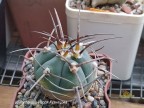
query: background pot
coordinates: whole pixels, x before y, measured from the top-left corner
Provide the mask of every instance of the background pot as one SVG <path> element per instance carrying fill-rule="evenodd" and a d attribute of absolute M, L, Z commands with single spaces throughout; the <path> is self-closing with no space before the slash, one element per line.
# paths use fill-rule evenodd
<path fill-rule="evenodd" d="M 50 10 L 53 15 L 54 11 L 54 8 L 56 8 L 58 12 L 60 19 L 61 20 L 65 35 L 66 33 L 66 24 L 65 7 L 65 1 L 67 0 L 7 0 L 8 5 L 12 14 L 14 20 L 17 28 L 19 32 L 21 38 L 24 46 L 29 47 L 34 47 L 43 40 L 39 37 L 43 35 L 41 35 L 36 33 L 31 32 L 34 31 L 41 31 L 52 32 L 50 31 L 54 28 L 53 27 L 52 21 L 50 17 L 49 10 Z"/>
<path fill-rule="evenodd" d="M 83 35 L 100 33 L 109 34 L 114 34 L 112 35 L 100 35 L 96 37 L 95 40 L 99 40 L 108 38 L 113 37 L 122 37 L 121 39 L 107 40 L 109 41 L 100 42 L 97 44 L 93 45 L 93 49 L 97 49 L 101 47 L 103 46 L 105 47 L 97 52 L 99 53 L 103 53 L 109 56 L 118 61 L 113 63 L 113 73 L 122 80 L 126 80 L 130 79 L 132 72 L 138 47 L 141 36 L 142 31 L 144 22 L 144 14 L 138 15 L 126 14 L 107 12 L 97 12 L 86 10 L 81 10 L 80 17 L 81 21 L 80 23 L 81 27 L 80 29 L 81 31 L 80 35 L 83 36 Z M 66 11 L 67 19 L 68 35 L 73 37 L 71 38 L 75 38 L 77 33 L 77 29 L 78 9 L 74 9 L 70 7 L 70 0 L 66 0 Z M 118 80 L 116 79 L 118 78 L 114 77 L 112 78 Z M 93 41 L 95 39 L 90 39 Z"/>
<path fill-rule="evenodd" d="M 20 91 L 22 88 L 25 82 L 26 81 L 25 76 L 26 75 L 24 71 L 22 71 L 23 73 L 23 77 L 20 83 L 20 85 L 15 94 L 14 93 L 14 97 L 12 101 L 11 108 L 14 108 L 15 103 L 18 92 L 20 92 Z M 107 92 L 110 86 L 111 78 L 111 73 L 110 76 L 110 77 L 106 84 L 104 89 L 104 93 L 105 97 L 104 97 L 108 105 L 108 108 L 111 108 L 111 102 L 108 96 Z M 109 58 L 110 57 L 105 56 L 107 55 L 100 55 L 102 54 L 99 55 L 98 53 L 97 57 L 105 57 L 105 59 L 103 59 L 108 65 L 110 69 L 110 73 L 112 72 L 112 63 Z M 31 53 L 29 52 L 27 52 L 25 56 L 27 58 L 31 57 Z M 93 58 L 96 56 L 92 53 L 90 53 L 90 56 Z M 24 63 L 23 61 L 22 70 L 23 70 Z"/>
<path fill-rule="evenodd" d="M 4 64 L 6 56 L 6 42 L 5 27 L 5 0 L 0 0 L 0 68 L 3 68 L 4 66 Z"/>

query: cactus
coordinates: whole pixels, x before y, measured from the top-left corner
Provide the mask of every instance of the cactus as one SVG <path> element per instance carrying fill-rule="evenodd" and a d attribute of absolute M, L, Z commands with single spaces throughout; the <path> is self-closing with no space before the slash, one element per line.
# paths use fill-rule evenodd
<path fill-rule="evenodd" d="M 95 7 L 99 5 L 107 4 L 120 3 L 121 4 L 126 2 L 126 0 L 92 0 L 92 7 Z"/>
<path fill-rule="evenodd" d="M 57 26 L 56 25 L 53 19 L 52 14 L 51 16 L 57 36 L 52 44 L 49 45 L 50 42 L 49 39 L 52 38 L 52 33 L 49 37 L 47 46 L 45 46 L 45 50 L 41 51 L 34 57 L 34 73 L 36 77 L 36 81 L 37 80 L 44 74 L 46 74 L 45 77 L 40 80 L 39 83 L 42 87 L 44 92 L 52 99 L 67 100 L 73 100 L 76 96 L 76 89 L 78 86 L 79 93 L 82 98 L 87 91 L 88 91 L 91 86 L 91 82 L 95 80 L 96 79 L 95 75 L 96 71 L 96 60 L 93 60 L 85 50 L 87 47 L 80 43 L 80 39 L 85 38 L 87 37 L 79 37 L 79 33 L 76 39 L 70 40 L 69 38 L 64 36 L 60 21 L 57 13 L 55 9 L 56 19 L 57 17 L 58 26 Z M 57 32 L 57 27 L 60 27 L 59 28 L 61 36 L 59 39 Z"/>

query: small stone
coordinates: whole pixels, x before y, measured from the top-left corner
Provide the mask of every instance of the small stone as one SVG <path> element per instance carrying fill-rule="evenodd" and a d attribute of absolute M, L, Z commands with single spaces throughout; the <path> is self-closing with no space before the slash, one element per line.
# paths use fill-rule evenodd
<path fill-rule="evenodd" d="M 132 10 L 131 9 L 130 7 L 125 4 L 123 4 L 121 9 L 125 12 L 125 13 L 130 14 Z"/>
<path fill-rule="evenodd" d="M 30 98 L 35 98 L 36 94 L 35 92 L 31 92 Z"/>
<path fill-rule="evenodd" d="M 40 88 L 37 84 L 35 87 L 36 90 L 40 90 Z"/>
<path fill-rule="evenodd" d="M 132 6 L 133 9 L 138 9 L 140 6 L 140 4 L 135 5 L 137 4 L 133 5 Z"/>
<path fill-rule="evenodd" d="M 100 97 L 104 96 L 104 92 L 102 88 L 99 88 L 99 91 L 98 96 L 102 96 Z"/>
<path fill-rule="evenodd" d="M 33 67 L 32 63 L 31 63 L 26 66 L 30 69 L 32 67 Z"/>
<path fill-rule="evenodd" d="M 76 3 L 73 1 L 70 2 L 70 7 L 76 7 Z"/>
<path fill-rule="evenodd" d="M 21 100 L 17 100 L 16 102 L 15 100 L 15 105 L 20 105 L 24 102 Z"/>
<path fill-rule="evenodd" d="M 89 95 L 88 97 L 87 95 L 87 100 L 90 102 L 94 101 L 94 97 L 93 97 Z"/>
<path fill-rule="evenodd" d="M 19 94 L 17 97 L 17 99 L 22 99 L 23 97 L 23 95 Z"/>
<path fill-rule="evenodd" d="M 29 90 L 28 92 L 27 90 L 26 93 L 25 92 L 24 97 L 28 97 L 30 94 Z"/>
<path fill-rule="evenodd" d="M 31 75 L 31 79 L 34 79 L 35 77 L 35 75 Z"/>
<path fill-rule="evenodd" d="M 90 92 L 91 92 L 95 91 L 94 87 L 91 87 L 89 91 Z"/>
<path fill-rule="evenodd" d="M 24 104 L 23 102 L 21 105 L 20 104 L 18 108 L 25 108 Z"/>
<path fill-rule="evenodd" d="M 15 105 L 15 108 L 19 108 L 19 106 L 17 105 Z"/>
<path fill-rule="evenodd" d="M 32 106 L 36 106 L 37 104 L 37 102 L 35 100 L 31 99 L 30 102 Z"/>
<path fill-rule="evenodd" d="M 31 75 L 27 75 L 26 78 L 27 81 L 31 81 L 32 80 Z"/>
<path fill-rule="evenodd" d="M 91 95 L 88 91 L 85 95 L 87 98 L 87 96 Z"/>
<path fill-rule="evenodd" d="M 104 100 L 100 100 L 100 104 L 101 106 L 105 106 L 106 104 Z"/>
<path fill-rule="evenodd" d="M 30 80 L 27 84 L 28 88 L 27 86 L 28 89 L 32 87 L 34 83 L 31 81 Z"/>
<path fill-rule="evenodd" d="M 82 0 L 85 2 L 86 6 L 89 6 L 91 2 L 91 0 Z"/>
<path fill-rule="evenodd" d="M 118 6 L 120 5 L 116 4 L 114 6 L 116 9 L 120 7 Z"/>
<path fill-rule="evenodd" d="M 91 104 L 93 104 L 91 102 L 87 102 L 84 106 L 83 108 L 92 108 Z"/>
<path fill-rule="evenodd" d="M 110 7 L 109 10 L 110 12 L 114 12 L 115 14 L 116 10 L 114 7 Z"/>
<path fill-rule="evenodd" d="M 23 99 L 23 101 L 27 101 L 28 98 L 27 97 L 23 97 L 22 101 Z"/>
<path fill-rule="evenodd" d="M 81 0 L 77 0 L 76 6 L 78 10 L 79 9 L 81 2 Z"/>
<path fill-rule="evenodd" d="M 28 85 L 28 83 L 26 81 L 24 84 L 24 88 L 26 89 Z"/>
<path fill-rule="evenodd" d="M 102 60 L 99 64 L 99 66 L 103 65 L 104 66 L 108 65 L 103 61 Z"/>
<path fill-rule="evenodd" d="M 99 76 L 105 75 L 104 74 L 104 72 L 99 70 L 97 72 L 98 77 Z"/>
<path fill-rule="evenodd" d="M 98 82 L 96 82 L 94 86 L 95 91 L 98 92 L 99 90 Z"/>
<path fill-rule="evenodd" d="M 27 90 L 26 89 L 22 89 L 21 92 L 23 95 Z"/>
<path fill-rule="evenodd" d="M 18 92 L 18 95 L 22 95 L 22 93 L 20 92 Z"/>
<path fill-rule="evenodd" d="M 39 104 L 43 105 L 43 102 L 41 98 L 39 101 L 38 99 Z"/>
<path fill-rule="evenodd" d="M 106 84 L 108 80 L 106 79 L 104 81 Z"/>
<path fill-rule="evenodd" d="M 30 71 L 29 69 L 29 73 L 35 72 L 34 71 L 34 67 L 31 67 Z"/>
<path fill-rule="evenodd" d="M 103 65 L 100 65 L 99 68 L 103 70 L 106 70 L 107 66 Z"/>
<path fill-rule="evenodd" d="M 42 108 L 42 105 L 38 104 L 37 104 L 35 108 Z"/>
<path fill-rule="evenodd" d="M 85 101 L 81 101 L 82 105 L 83 106 L 84 106 L 86 102 Z"/>
<path fill-rule="evenodd" d="M 91 104 L 92 108 L 97 108 L 97 104 L 98 104 L 96 99 L 92 102 L 92 106 Z"/>
<path fill-rule="evenodd" d="M 96 108 L 100 108 L 100 106 L 98 104 Z"/>
<path fill-rule="evenodd" d="M 98 96 L 93 97 L 97 100 L 100 100 L 102 98 Z"/>
<path fill-rule="evenodd" d="M 93 96 L 93 97 L 97 95 L 97 93 L 98 92 L 95 91 L 91 92 L 91 96 Z"/>

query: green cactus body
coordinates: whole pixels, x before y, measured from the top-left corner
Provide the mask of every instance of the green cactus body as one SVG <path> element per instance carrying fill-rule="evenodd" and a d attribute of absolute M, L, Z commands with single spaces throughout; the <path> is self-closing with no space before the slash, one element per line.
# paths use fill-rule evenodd
<path fill-rule="evenodd" d="M 41 52 L 35 57 L 36 61 L 34 61 L 35 72 L 36 80 L 38 80 L 42 75 L 44 70 L 42 69 L 44 68 L 48 68 L 50 69 L 50 73 L 54 74 L 47 76 L 44 78 L 39 82 L 46 91 L 47 89 L 47 95 L 51 98 L 57 97 L 58 98 L 64 100 L 71 100 L 75 98 L 76 94 L 74 88 L 74 87 L 79 86 L 80 86 L 80 83 L 78 79 L 74 73 L 70 70 L 70 67 L 67 62 L 66 62 L 60 57 L 53 53 L 49 51 L 47 52 Z M 82 84 L 83 86 L 91 82 L 95 79 L 95 73 L 94 73 L 91 75 L 90 75 L 94 68 L 94 66 L 92 62 L 83 65 L 77 69 L 79 70 L 76 72 L 82 82 Z M 90 60 L 92 60 L 88 53 L 89 52 L 84 51 L 84 52 L 80 58 L 74 58 L 73 56 L 69 57 L 67 57 L 67 60 L 71 63 L 77 64 Z M 84 87 L 84 92 L 87 92 L 91 85 Z M 60 78 L 58 78 L 52 75 L 54 75 L 70 80 L 68 81 L 64 80 Z M 39 64 L 36 62 L 38 62 L 42 65 L 40 67 Z M 85 78 L 89 75 L 91 76 L 87 78 L 87 79 Z M 56 93 L 49 92 L 52 91 Z M 80 93 L 82 96 L 82 91 Z M 64 95 L 59 95 L 62 94 Z M 59 93 L 61 94 L 58 94 Z"/>

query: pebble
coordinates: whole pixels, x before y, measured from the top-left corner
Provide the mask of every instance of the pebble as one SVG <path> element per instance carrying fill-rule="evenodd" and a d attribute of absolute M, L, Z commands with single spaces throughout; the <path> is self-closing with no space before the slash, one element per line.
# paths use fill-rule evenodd
<path fill-rule="evenodd" d="M 87 102 L 83 107 L 84 108 L 92 108 L 92 105 L 91 107 L 92 103 L 91 102 Z"/>
<path fill-rule="evenodd" d="M 102 96 L 100 97 L 104 96 L 104 92 L 102 88 L 99 88 L 99 91 L 98 96 Z"/>
<path fill-rule="evenodd" d="M 30 94 L 29 90 L 28 92 L 27 90 L 26 93 L 25 92 L 24 97 L 28 97 Z"/>
<path fill-rule="evenodd" d="M 91 104 L 92 108 L 97 108 L 97 105 L 98 103 L 96 99 L 92 102 L 92 106 Z"/>
<path fill-rule="evenodd" d="M 35 108 L 42 108 L 42 105 L 38 104 L 37 104 Z"/>
<path fill-rule="evenodd" d="M 18 108 L 25 108 L 24 104 L 23 102 L 21 105 L 20 104 Z"/>
<path fill-rule="evenodd" d="M 104 100 L 100 100 L 100 104 L 101 106 L 105 106 L 106 104 Z"/>
<path fill-rule="evenodd" d="M 37 103 L 35 100 L 31 99 L 32 100 L 29 100 L 32 106 L 36 107 Z"/>
<path fill-rule="evenodd" d="M 31 75 L 31 79 L 33 79 L 34 81 L 35 75 Z"/>
<path fill-rule="evenodd" d="M 30 80 L 27 84 L 27 89 L 31 88 L 33 86 L 33 82 L 31 81 Z"/>
<path fill-rule="evenodd" d="M 15 105 L 15 108 L 19 108 L 19 106 L 17 105 Z"/>
<path fill-rule="evenodd" d="M 95 97 L 97 94 L 96 90 L 95 92 L 94 90 L 92 93 L 91 91 L 91 96 Z"/>
<path fill-rule="evenodd" d="M 96 96 L 94 97 L 96 100 L 100 100 L 102 98 L 97 96 Z"/>
<path fill-rule="evenodd" d="M 85 104 L 87 103 L 85 101 L 81 101 L 83 107 Z"/>
<path fill-rule="evenodd" d="M 106 70 L 107 67 L 104 65 L 100 65 L 99 68 L 103 70 Z"/>
<path fill-rule="evenodd" d="M 17 97 L 17 99 L 22 99 L 23 97 L 23 95 L 19 94 Z"/>
<path fill-rule="evenodd" d="M 89 6 L 91 2 L 91 0 L 83 0 L 87 6 Z"/>
<path fill-rule="evenodd" d="M 90 103 L 91 102 L 94 101 L 94 97 L 93 97 L 89 95 L 88 94 L 87 99 Z"/>
<path fill-rule="evenodd" d="M 31 98 L 35 98 L 36 94 L 35 92 L 31 92 L 30 97 Z"/>
<path fill-rule="evenodd" d="M 32 80 L 31 75 L 27 75 L 26 78 L 27 81 L 31 81 Z"/>
<path fill-rule="evenodd" d="M 37 84 L 35 87 L 35 88 L 37 91 L 41 89 L 40 88 Z"/>
<path fill-rule="evenodd" d="M 104 72 L 99 70 L 97 72 L 98 77 L 99 76 L 104 75 Z"/>
<path fill-rule="evenodd" d="M 121 9 L 125 12 L 125 13 L 130 14 L 132 10 L 131 9 L 130 7 L 125 4 L 123 4 Z"/>
<path fill-rule="evenodd" d="M 108 80 L 106 79 L 104 79 L 105 84 Z"/>
<path fill-rule="evenodd" d="M 23 95 L 27 90 L 26 89 L 22 89 L 21 92 Z"/>
<path fill-rule="evenodd" d="M 90 92 L 94 92 L 95 91 L 94 87 L 91 87 L 89 91 Z"/>
<path fill-rule="evenodd" d="M 97 108 L 100 108 L 99 104 L 98 106 L 97 104 Z"/>
<path fill-rule="evenodd" d="M 30 73 L 34 72 L 34 67 L 31 67 L 29 71 L 27 72 Z"/>
<path fill-rule="evenodd" d="M 20 95 L 22 95 L 22 93 L 20 92 L 17 93 Z"/>
<path fill-rule="evenodd" d="M 17 100 L 15 103 L 15 105 L 19 105 L 18 106 L 22 104 L 23 102 L 21 100 Z"/>
<path fill-rule="evenodd" d="M 24 84 L 24 88 L 26 89 L 28 85 L 28 83 L 26 81 Z"/>

